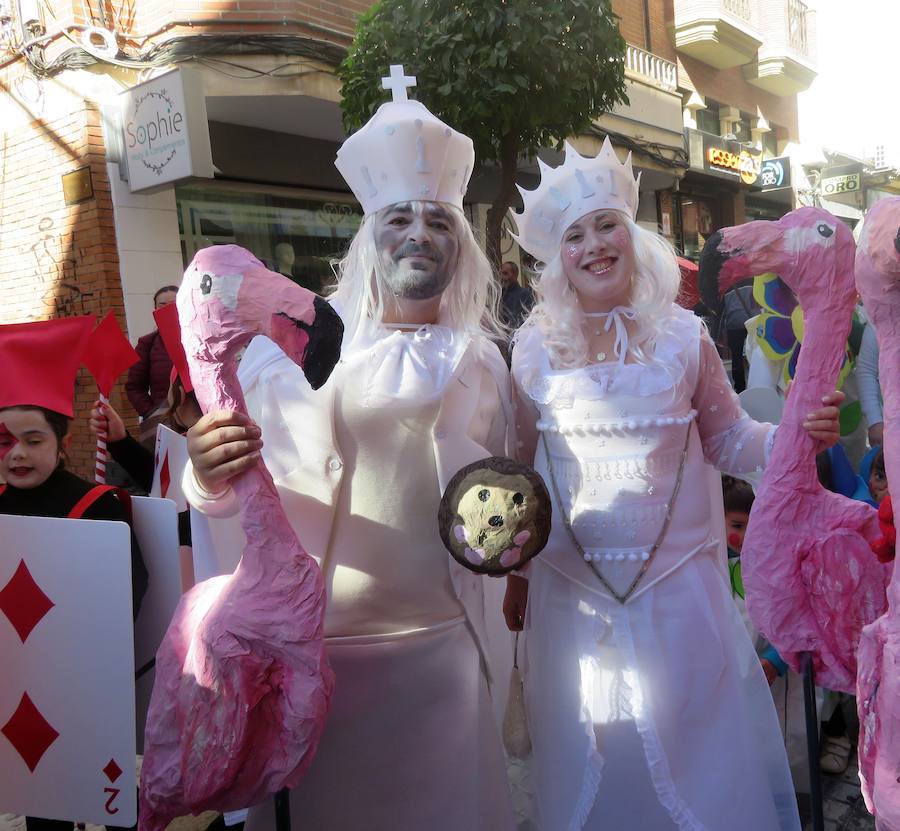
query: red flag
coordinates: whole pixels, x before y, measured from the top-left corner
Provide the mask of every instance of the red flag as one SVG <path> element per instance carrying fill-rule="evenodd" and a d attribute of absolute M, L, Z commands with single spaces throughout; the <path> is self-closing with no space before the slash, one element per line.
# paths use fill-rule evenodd
<path fill-rule="evenodd" d="M 83 358 L 86 344 L 94 324 L 93 315 L 0 326 L 0 408 L 21 405 L 41 406 L 72 418 L 75 377 Z"/>
<path fill-rule="evenodd" d="M 181 329 L 175 303 L 170 303 L 154 311 L 153 315 L 164 344 L 173 364 L 173 370 L 181 379 L 185 392 L 191 392 L 193 388 L 191 381 L 186 357 L 181 338 Z"/>
<path fill-rule="evenodd" d="M 113 312 L 109 312 L 102 320 L 90 336 L 83 358 L 83 363 L 94 378 L 102 395 L 108 397 L 115 381 L 121 374 L 139 360 L 139 356 L 121 330 Z"/>

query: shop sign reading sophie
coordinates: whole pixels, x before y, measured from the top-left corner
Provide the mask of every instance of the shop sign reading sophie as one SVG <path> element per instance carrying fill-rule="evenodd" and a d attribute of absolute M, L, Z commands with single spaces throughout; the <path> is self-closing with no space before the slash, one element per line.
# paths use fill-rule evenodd
<path fill-rule="evenodd" d="M 144 190 L 190 177 L 213 177 L 213 169 L 204 94 L 201 79 L 188 69 L 178 68 L 122 92 L 122 121 L 123 155 L 127 165 L 131 191 Z"/>

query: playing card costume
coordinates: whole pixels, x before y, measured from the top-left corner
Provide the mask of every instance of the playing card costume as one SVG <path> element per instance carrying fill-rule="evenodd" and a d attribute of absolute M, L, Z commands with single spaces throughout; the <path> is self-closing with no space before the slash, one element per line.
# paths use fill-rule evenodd
<path fill-rule="evenodd" d="M 75 377 L 85 353 L 85 346 L 93 328 L 93 316 L 0 326 L 0 365 L 4 366 L 0 379 L 0 453 L 15 462 L 18 442 L 28 443 L 30 434 L 13 435 L 3 422 L 3 410 L 12 407 L 38 408 L 72 419 Z M 34 517 L 50 517 L 130 522 L 128 496 L 109 486 L 90 483 L 68 471 L 60 464 L 44 480 L 32 487 L 17 487 L 13 484 L 0 484 L 0 514 Z M 148 585 L 147 571 L 134 533 L 129 528 L 130 549 L 131 597 L 123 602 L 132 607 L 132 616 L 136 618 Z M 34 727 L 35 721 L 43 720 L 45 715 L 33 716 L 29 727 L 17 733 L 7 711 L 0 715 L 6 738 L 16 748 L 16 737 L 32 752 L 40 740 L 40 731 Z M 7 601 L 18 607 L 20 616 L 34 614 L 25 611 L 34 601 L 34 594 L 28 594 L 28 585 L 34 578 L 30 575 L 17 585 L 14 578 L 4 588 Z M 76 723 L 84 724 L 91 701 L 85 701 L 84 689 L 78 689 L 67 715 Z M 73 827 L 73 823 L 28 817 L 26 823 L 29 831 Z M 61 610 L 54 622 L 59 625 L 60 616 L 71 624 L 71 597 L 62 597 L 49 588 Z M 39 756 L 31 756 L 28 751 L 23 755 L 33 775 L 47 748 Z M 66 817 L 59 805 L 52 809 L 41 799 L 34 802 L 45 810 L 55 810 L 52 816 Z M 50 706 L 47 714 L 64 730 L 62 716 Z M 101 552 L 103 557 L 116 557 L 126 551 L 110 547 Z M 70 625 L 65 634 L 76 638 L 90 635 Z M 94 787 L 103 792 L 103 787 L 114 783 L 98 775 Z M 21 457 L 23 466 L 33 462 L 26 449 Z M 65 792 L 72 784 L 53 783 L 53 788 Z M 62 670 L 59 684 L 65 685 L 69 676 Z M 129 654 L 126 673 L 129 680 L 132 672 Z M 123 597 L 117 597 L 116 602 L 106 604 L 107 609 L 122 602 Z M 35 625 L 44 617 L 45 608 L 33 621 Z M 6 545 L 16 545 L 16 539 L 6 539 Z M 41 419 L 50 427 L 46 411 Z M 122 764 L 128 766 L 131 760 L 121 757 Z M 129 737 L 131 753 L 133 759 L 133 737 Z M 133 713 L 131 723 L 123 729 L 133 730 Z M 28 567 L 23 559 L 18 571 Z M 25 698 L 16 713 L 21 715 Z M 46 765 L 36 775 L 41 776 L 46 769 Z M 122 788 L 112 788 L 118 796 Z M 46 568 L 46 557 L 39 559 Z M 68 738 L 76 731 L 65 731 Z M 18 776 L 22 772 L 16 759 Z M 17 677 L 13 683 L 18 684 L 23 680 Z M 56 794 L 51 802 L 57 803 Z M 123 582 L 128 579 L 121 573 Z"/>
<path fill-rule="evenodd" d="M 531 732 L 539 828 L 555 831 L 638 829 L 645 831 L 798 831 L 800 826 L 785 752 L 765 678 L 731 597 L 725 565 L 721 489 L 711 465 L 735 475 L 752 475 L 764 467 L 774 428 L 754 422 L 740 410 L 715 348 L 696 316 L 673 305 L 663 309 L 660 319 L 646 320 L 636 308 L 620 305 L 594 317 L 616 335 L 616 354 L 559 369 L 550 346 L 568 336 L 541 314 L 540 302 L 518 337 L 512 363 L 517 392 L 537 415 L 538 444 L 534 464 L 552 492 L 554 524 L 546 549 L 530 566 L 526 625 L 527 667 L 525 686 Z M 639 196 L 629 160 L 621 165 L 607 139 L 598 158 L 583 158 L 568 146 L 564 165 L 543 169 L 539 189 L 523 192 L 525 211 L 516 217 L 520 245 L 547 265 L 540 281 L 552 273 L 566 280 L 561 263 L 562 238 L 572 223 L 600 209 L 615 210 L 632 220 Z M 652 261 L 640 257 L 651 245 L 626 223 L 636 258 L 630 297 L 640 297 Z M 626 321 L 653 328 L 655 337 L 636 355 Z M 676 281 L 674 255 L 664 263 Z"/>
<path fill-rule="evenodd" d="M 485 598 L 485 580 L 452 562 L 437 533 L 436 513 L 443 488 L 461 466 L 480 457 L 506 453 L 508 379 L 500 352 L 479 331 L 482 304 L 475 319 L 457 320 L 445 309 L 438 325 L 388 328 L 373 318 L 366 295 L 375 262 L 372 222 L 379 209 L 401 202 L 432 199 L 458 216 L 474 160 L 471 140 L 447 127 L 416 101 L 387 102 L 341 149 L 337 163 L 367 214 L 352 246 L 333 304 L 346 325 L 342 358 L 328 383 L 314 394 L 298 369 L 269 340 L 255 339 L 242 360 L 238 373 L 249 413 L 263 431 L 262 454 L 297 537 L 321 565 L 328 593 L 325 629 L 327 656 L 335 674 L 335 693 L 327 727 L 313 765 L 290 797 L 293 828 L 320 831 L 422 829 L 433 831 L 506 831 L 513 827 L 498 731 L 494 722 L 487 680 L 506 686 L 508 666 L 488 679 L 485 672 L 495 645 L 511 660 L 511 645 L 500 615 L 500 586 L 492 586 L 495 597 Z M 474 239 L 461 241 L 460 265 L 443 299 L 469 293 L 483 299 L 490 279 L 488 268 L 476 273 L 467 266 L 479 257 Z M 199 491 L 189 468 L 184 484 L 192 505 L 211 516 L 228 517 L 239 507 L 232 492 L 210 500 Z M 251 810 L 246 828 L 270 830 L 274 821 L 270 803 Z M 220 552 L 223 568 L 233 567 L 233 555 L 223 543 Z M 212 528 L 218 541 L 234 536 Z"/>
<path fill-rule="evenodd" d="M 79 317 L 0 326 L 0 365 L 4 366 L 0 384 L 0 408 L 23 405 L 41 407 L 72 419 L 75 376 L 81 364 L 86 344 L 93 327 L 94 317 Z M 22 489 L 0 483 L 0 513 L 28 516 L 62 517 L 127 521 L 127 511 L 114 487 L 95 485 L 60 467 L 36 488 Z M 132 586 L 135 618 L 147 586 L 147 574 L 137 542 L 132 533 Z"/>

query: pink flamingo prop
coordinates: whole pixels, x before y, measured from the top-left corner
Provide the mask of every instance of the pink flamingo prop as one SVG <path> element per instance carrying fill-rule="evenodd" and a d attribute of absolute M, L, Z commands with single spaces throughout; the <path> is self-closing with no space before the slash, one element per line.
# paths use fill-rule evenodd
<path fill-rule="evenodd" d="M 701 258 L 701 282 L 708 305 L 741 278 L 773 271 L 794 291 L 804 312 L 805 332 L 797 369 L 743 545 L 742 563 L 748 611 L 754 622 L 794 670 L 799 668 L 800 653 L 811 652 L 817 682 L 831 689 L 854 692 L 856 681 L 856 653 L 862 628 L 883 613 L 889 572 L 875 557 L 869 546 L 879 534 L 875 509 L 824 489 L 817 480 L 815 443 L 801 426 L 807 413 L 820 407 L 823 395 L 832 390 L 840 368 L 856 296 L 853 275 L 854 242 L 848 228 L 824 209 L 807 207 L 793 211 L 776 222 L 758 221 L 716 232 L 708 239 Z"/>
<path fill-rule="evenodd" d="M 333 689 L 333 676 L 326 658 L 323 641 L 324 582 L 316 561 L 303 550 L 286 517 L 270 475 L 262 461 L 232 481 L 248 543 L 235 573 L 201 582 L 183 596 L 157 655 L 156 679 L 149 708 L 141 782 L 140 828 L 146 831 L 162 831 L 173 818 L 210 809 L 233 810 L 259 803 L 282 788 L 295 786 L 310 764 L 323 730 Z M 236 246 L 217 246 L 199 251 L 186 271 L 177 299 L 182 336 L 196 395 L 204 411 L 220 409 L 247 411 L 237 378 L 237 352 L 257 333 L 271 337 L 303 370 L 313 389 L 324 384 L 338 359 L 343 327 L 337 314 L 322 299 L 265 268 L 252 254 Z"/>
<path fill-rule="evenodd" d="M 893 563 L 886 566 L 892 575 L 887 592 L 888 610 L 863 630 L 857 657 L 858 665 L 857 701 L 861 728 L 859 747 L 860 774 L 867 806 L 875 816 L 878 831 L 900 831 L 900 576 Z M 884 403 L 885 428 L 884 454 L 889 487 L 900 493 L 900 387 L 897 376 L 900 371 L 900 198 L 892 197 L 876 203 L 867 214 L 856 258 L 856 283 L 868 313 L 875 325 L 879 344 L 879 373 Z"/>

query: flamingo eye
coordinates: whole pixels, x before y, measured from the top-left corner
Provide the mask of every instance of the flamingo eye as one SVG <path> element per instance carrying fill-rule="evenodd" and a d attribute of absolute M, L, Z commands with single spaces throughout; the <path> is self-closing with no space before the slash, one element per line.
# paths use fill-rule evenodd
<path fill-rule="evenodd" d="M 834 231 L 831 227 L 824 223 L 820 223 L 816 229 L 818 233 L 822 236 L 827 238 L 833 235 Z"/>
<path fill-rule="evenodd" d="M 210 294 L 212 289 L 212 279 L 210 274 L 207 273 L 202 275 L 200 282 L 200 288 L 203 295 L 205 296 Z"/>

